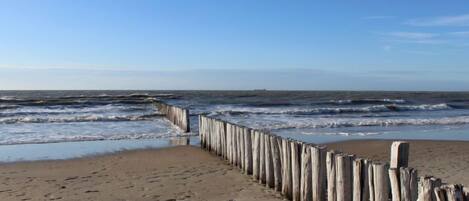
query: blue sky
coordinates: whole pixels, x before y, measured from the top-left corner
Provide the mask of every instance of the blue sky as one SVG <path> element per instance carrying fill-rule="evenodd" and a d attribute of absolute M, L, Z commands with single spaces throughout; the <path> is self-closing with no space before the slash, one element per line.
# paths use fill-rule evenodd
<path fill-rule="evenodd" d="M 463 1 L 262 1 L 206 1 L 202 0 L 146 1 L 140 0 L 128 1 L 53 1 L 43 0 L 32 1 L 0 0 L 0 89 L 253 89 L 258 88 L 277 89 L 329 90 L 469 90 L 469 2 Z"/>

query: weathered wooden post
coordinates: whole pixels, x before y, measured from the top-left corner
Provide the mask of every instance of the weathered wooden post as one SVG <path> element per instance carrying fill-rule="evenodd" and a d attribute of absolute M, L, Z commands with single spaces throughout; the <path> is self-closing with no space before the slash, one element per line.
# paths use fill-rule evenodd
<path fill-rule="evenodd" d="M 266 186 L 272 188 L 275 186 L 274 181 L 274 175 L 273 162 L 271 152 L 272 151 L 271 148 L 270 134 L 265 134 L 264 139 L 265 141 L 264 146 L 265 164 L 266 172 L 265 170 L 266 176 Z"/>
<path fill-rule="evenodd" d="M 277 136 L 270 136 L 271 152 L 273 164 L 274 176 L 274 182 L 275 190 L 277 191 L 281 191 L 282 174 L 281 161 L 281 153 L 280 155 L 281 150 L 280 150 L 278 142 L 279 140 Z"/>
<path fill-rule="evenodd" d="M 310 150 L 311 154 L 312 188 L 312 200 L 315 201 L 325 201 L 326 199 L 327 186 L 326 184 L 327 178 L 326 161 L 326 157 L 327 151 L 325 146 L 311 146 Z"/>
<path fill-rule="evenodd" d="M 253 160 L 252 153 L 252 140 L 251 135 L 252 137 L 251 130 L 252 129 L 244 128 L 243 131 L 244 135 L 244 139 L 245 145 L 244 144 L 245 152 L 245 168 L 244 170 L 246 174 L 251 175 L 253 171 L 253 163 L 252 158 Z"/>
<path fill-rule="evenodd" d="M 328 151 L 326 156 L 326 160 L 327 180 L 327 191 L 328 201 L 335 201 L 337 200 L 336 193 L 336 167 L 335 158 L 336 152 L 334 151 Z"/>
<path fill-rule="evenodd" d="M 291 155 L 292 183 L 292 200 L 295 201 L 299 201 L 300 199 L 300 176 L 301 172 L 300 163 L 301 165 L 300 150 L 301 144 L 296 141 L 291 141 L 290 147 L 291 149 Z"/>
<path fill-rule="evenodd" d="M 344 154 L 338 154 L 335 159 L 336 161 L 336 187 L 337 201 L 352 201 L 352 160 L 353 156 Z"/>
<path fill-rule="evenodd" d="M 436 200 L 436 196 L 434 192 L 434 188 L 437 187 L 441 186 L 441 180 L 435 178 L 430 176 L 424 176 L 426 177 L 421 177 L 419 181 L 419 201 L 434 201 Z"/>
<path fill-rule="evenodd" d="M 375 201 L 375 194 L 374 177 L 374 173 L 373 162 L 371 161 L 369 161 L 368 168 L 367 173 L 368 171 L 368 177 L 369 195 L 369 200 L 371 201 Z"/>
<path fill-rule="evenodd" d="M 388 171 L 390 182 L 391 187 L 392 201 L 401 201 L 400 190 L 400 184 L 399 173 L 397 168 L 390 168 Z"/>
<path fill-rule="evenodd" d="M 388 170 L 390 185 L 391 183 L 391 189 L 392 201 L 401 201 L 401 196 L 400 173 L 400 168 L 402 167 L 406 167 L 408 166 L 409 156 L 409 143 L 404 141 L 396 141 L 392 143 L 391 148 L 391 152 L 390 169 Z"/>
<path fill-rule="evenodd" d="M 304 144 L 301 148 L 301 163 L 300 190 L 300 200 L 303 201 L 311 201 L 312 199 L 312 175 L 311 150 L 312 146 L 308 144 Z"/>
<path fill-rule="evenodd" d="M 244 130 L 243 127 L 239 126 L 238 126 L 237 130 L 240 141 L 240 166 L 239 166 L 242 171 L 244 171 L 245 163 L 246 159 L 245 161 L 245 141 L 244 136 L 245 138 L 243 131 Z"/>
<path fill-rule="evenodd" d="M 418 196 L 417 191 L 418 191 L 417 184 L 417 172 L 413 168 L 405 167 L 401 167 L 400 170 L 400 191 L 401 189 L 400 195 L 401 201 L 417 201 Z"/>
<path fill-rule="evenodd" d="M 362 162 L 362 182 L 361 180 L 362 188 L 361 201 L 369 201 L 370 199 L 370 194 L 369 179 L 370 175 L 368 173 L 369 166 L 371 165 L 371 161 L 367 159 L 363 159 Z"/>
<path fill-rule="evenodd" d="M 259 172 L 259 183 L 266 183 L 266 171 L 265 154 L 265 134 L 262 132 L 260 132 L 260 140 L 259 138 L 260 144 L 260 152 L 259 157 L 260 155 Z"/>
<path fill-rule="evenodd" d="M 362 171 L 363 167 L 363 159 L 359 158 L 355 158 L 352 162 L 353 164 L 353 168 L 352 166 L 353 172 L 353 193 L 352 200 L 355 201 L 362 201 L 362 191 L 363 185 L 362 181 L 363 177 Z"/>
<path fill-rule="evenodd" d="M 388 165 L 380 163 L 375 163 L 373 164 L 374 184 L 374 200 L 377 201 L 388 201 L 389 197 L 389 191 L 390 187 L 389 186 Z"/>
<path fill-rule="evenodd" d="M 231 129 L 233 141 L 233 161 L 232 165 L 236 167 L 237 166 L 238 166 L 239 161 L 238 156 L 239 158 L 238 141 L 238 137 L 236 129 L 237 127 L 236 125 L 232 125 L 232 129 Z"/>
<path fill-rule="evenodd" d="M 259 131 L 255 130 L 253 131 L 254 135 L 253 152 L 253 177 L 255 180 L 259 180 L 259 169 L 260 149 L 260 136 Z"/>
<path fill-rule="evenodd" d="M 452 184 L 450 185 L 445 185 L 444 188 L 445 188 L 447 201 L 463 201 L 463 200 L 465 196 L 463 190 L 463 186 L 459 184 Z"/>
<path fill-rule="evenodd" d="M 282 159 L 283 157 L 282 164 L 282 168 L 283 172 L 282 177 L 282 193 L 287 199 L 291 200 L 292 198 L 292 173 L 291 164 L 292 166 L 291 157 L 291 145 L 289 140 L 287 139 L 282 138 Z"/>
<path fill-rule="evenodd" d="M 436 201 L 444 201 L 448 200 L 446 198 L 446 191 L 445 189 L 441 187 L 436 187 L 438 188 L 434 188 L 434 193 L 436 197 Z"/>

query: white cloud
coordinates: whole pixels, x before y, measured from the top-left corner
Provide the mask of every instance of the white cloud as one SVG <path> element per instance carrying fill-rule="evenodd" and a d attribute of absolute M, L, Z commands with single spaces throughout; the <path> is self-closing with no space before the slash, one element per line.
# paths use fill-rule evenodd
<path fill-rule="evenodd" d="M 425 18 L 413 19 L 409 20 L 404 24 L 415 26 L 469 26 L 469 14 L 463 14 L 465 15 L 447 16 L 429 18 Z"/>

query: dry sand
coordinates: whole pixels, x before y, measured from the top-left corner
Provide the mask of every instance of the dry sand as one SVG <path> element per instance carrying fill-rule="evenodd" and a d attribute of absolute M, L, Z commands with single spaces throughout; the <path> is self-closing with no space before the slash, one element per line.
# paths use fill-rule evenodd
<path fill-rule="evenodd" d="M 105 201 L 132 200 L 211 200 L 215 201 L 226 200 L 282 200 L 280 194 L 257 183 L 252 181 L 251 177 L 242 174 L 239 169 L 232 167 L 218 158 L 196 147 L 184 146 L 152 150 L 128 151 L 114 154 L 77 159 L 57 161 L 23 162 L 0 165 L 0 200 L 95 200 Z M 469 142 L 411 141 L 410 166 L 417 168 L 421 176 L 426 174 L 440 177 L 445 181 L 469 185 Z M 351 141 L 339 143 L 329 144 L 330 148 L 377 160 L 388 161 L 391 141 Z"/>
<path fill-rule="evenodd" d="M 469 142 L 453 141 L 408 141 L 410 145 L 409 167 L 417 168 L 419 177 L 427 175 L 441 178 L 444 182 L 456 184 L 464 184 L 465 186 L 469 186 Z M 328 148 L 342 151 L 346 153 L 355 154 L 358 156 L 371 159 L 385 162 L 389 162 L 390 158 L 390 150 L 392 141 L 386 140 L 358 140 L 356 141 L 351 141 L 327 144 Z"/>
<path fill-rule="evenodd" d="M 131 201 L 142 200 L 169 200 L 211 200 L 215 201 L 224 200 L 282 200 L 281 195 L 257 183 L 253 182 L 250 176 L 241 174 L 239 169 L 231 167 L 227 163 L 197 147 L 187 146 L 176 147 L 153 150 L 147 150 L 129 151 L 108 155 L 69 160 L 57 161 L 27 162 L 0 165 L 0 201 L 37 200 L 63 200 L 70 201 L 75 200 L 112 201 L 127 200 Z"/>

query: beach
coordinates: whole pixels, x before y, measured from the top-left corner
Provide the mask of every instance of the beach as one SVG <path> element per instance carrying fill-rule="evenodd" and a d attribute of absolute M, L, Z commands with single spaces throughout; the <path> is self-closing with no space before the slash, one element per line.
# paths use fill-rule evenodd
<path fill-rule="evenodd" d="M 409 166 L 418 170 L 418 176 L 433 176 L 437 178 L 441 178 L 444 183 L 463 184 L 469 186 L 469 141 L 453 141 L 409 140 L 410 145 Z M 389 162 L 390 158 L 390 148 L 393 141 L 385 140 L 358 140 L 356 141 L 350 141 L 327 144 L 328 148 L 342 151 L 346 153 L 355 154 L 360 157 L 371 159 L 375 161 Z"/>
<path fill-rule="evenodd" d="M 176 200 L 266 200 L 283 200 L 280 194 L 257 183 L 252 181 L 251 176 L 243 175 L 238 168 L 232 167 L 217 157 L 194 146 L 180 146 L 168 148 L 127 151 L 107 155 L 65 160 L 9 163 L 0 165 L 0 200 L 5 201 L 30 200 L 98 200 L 103 201 L 134 200 L 159 200 L 163 201 Z"/>
<path fill-rule="evenodd" d="M 215 200 L 283 200 L 282 195 L 252 180 L 251 176 L 244 175 L 239 169 L 231 166 L 226 162 L 213 155 L 195 146 L 178 146 L 168 148 L 126 151 L 105 155 L 65 160 L 26 162 L 8 163 L 0 165 L 0 181 L 2 185 L 0 191 L 0 200 Z M 416 168 L 419 172 L 419 176 L 430 175 L 440 178 L 445 182 L 469 185 L 469 142 L 455 141 L 410 141 L 410 161 L 409 166 Z M 363 140 L 361 141 L 350 141 L 328 144 L 328 148 L 342 151 L 375 160 L 388 161 L 391 141 L 379 140 Z"/>

